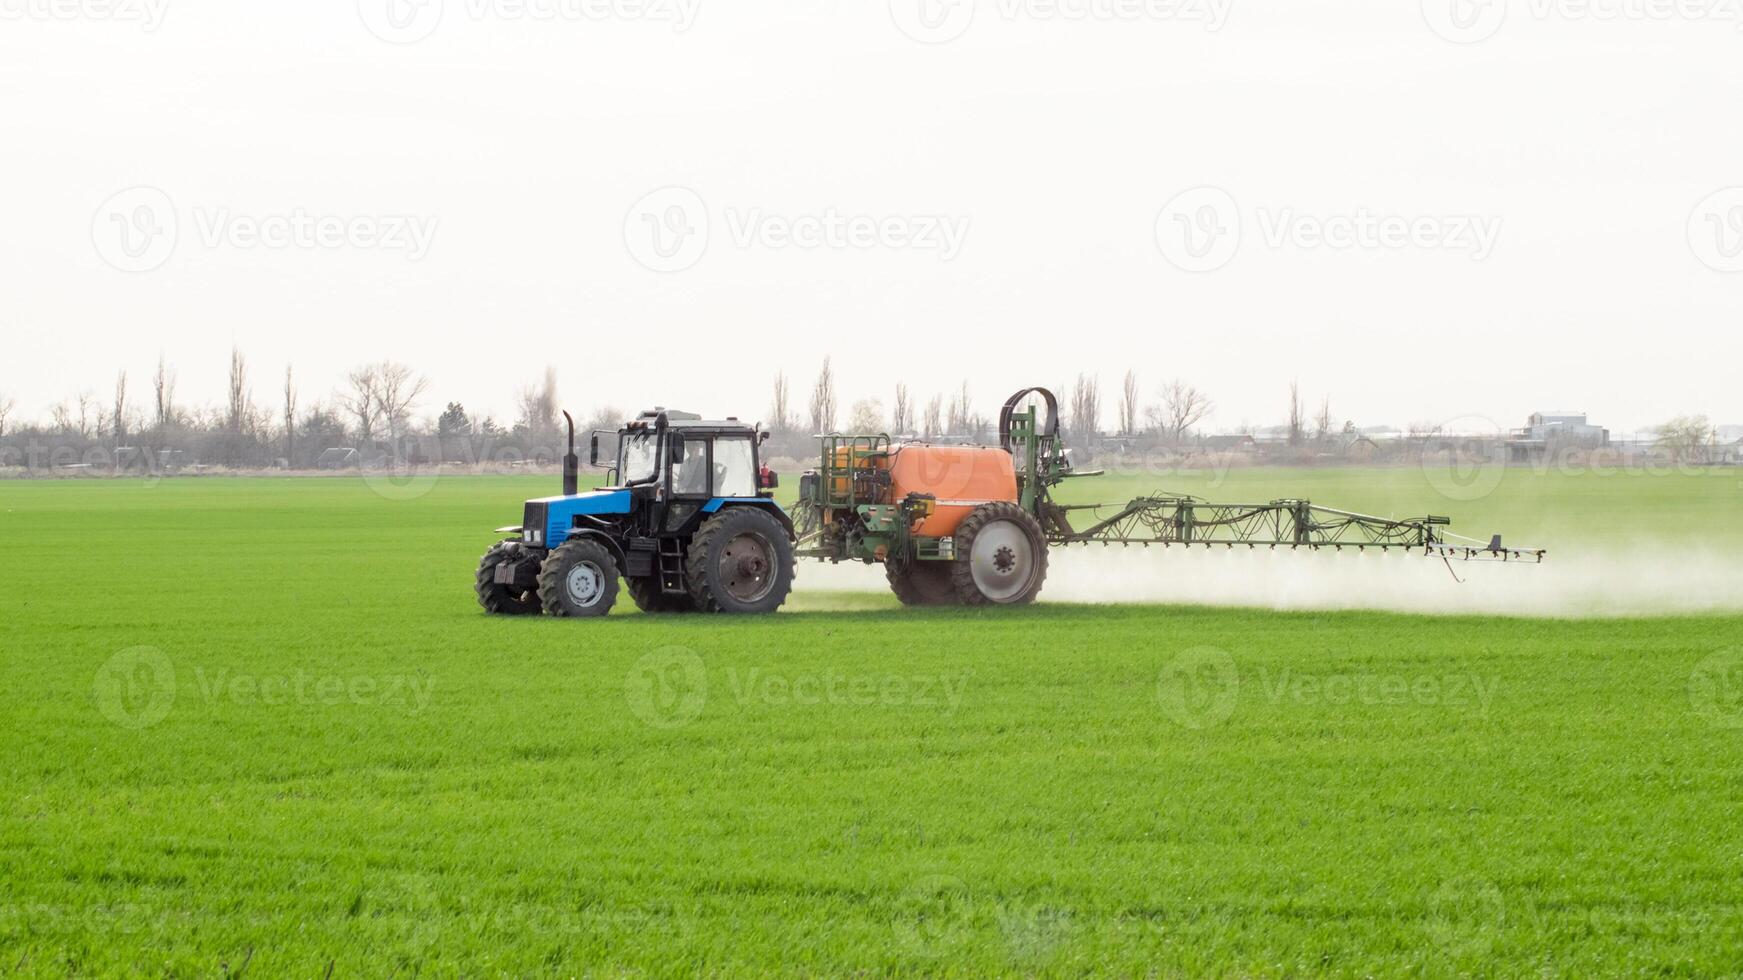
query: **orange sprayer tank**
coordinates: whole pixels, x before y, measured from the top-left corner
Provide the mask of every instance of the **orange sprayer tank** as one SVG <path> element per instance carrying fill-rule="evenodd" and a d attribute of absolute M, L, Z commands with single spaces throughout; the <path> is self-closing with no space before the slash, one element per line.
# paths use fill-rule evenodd
<path fill-rule="evenodd" d="M 1013 456 L 998 448 L 909 445 L 895 449 L 888 464 L 891 472 L 891 502 L 901 502 L 909 493 L 930 494 L 936 497 L 936 511 L 921 524 L 916 533 L 923 536 L 940 537 L 953 535 L 959 523 L 977 506 L 992 501 L 1016 502 L 1018 498 Z"/>

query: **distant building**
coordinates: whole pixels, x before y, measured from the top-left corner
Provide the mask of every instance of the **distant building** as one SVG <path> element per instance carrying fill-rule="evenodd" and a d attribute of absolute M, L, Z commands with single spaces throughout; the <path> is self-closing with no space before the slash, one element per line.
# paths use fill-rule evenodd
<path fill-rule="evenodd" d="M 361 459 L 359 452 L 355 448 L 345 447 L 332 447 L 324 450 L 316 460 L 316 468 L 321 469 L 336 469 L 357 466 Z"/>
<path fill-rule="evenodd" d="M 1564 448 L 1597 448 L 1610 445 L 1610 434 L 1608 429 L 1590 424 L 1586 413 L 1560 412 L 1538 412 L 1530 416 L 1526 427 L 1512 432 L 1508 440 L 1509 452 L 1516 457 L 1530 456 Z"/>

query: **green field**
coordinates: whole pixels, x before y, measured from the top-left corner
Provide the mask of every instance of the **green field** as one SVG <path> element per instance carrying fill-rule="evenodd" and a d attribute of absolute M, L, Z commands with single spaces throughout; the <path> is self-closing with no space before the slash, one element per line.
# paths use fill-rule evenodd
<path fill-rule="evenodd" d="M 552 492 L 552 478 L 452 478 L 396 501 L 353 479 L 201 479 L 0 483 L 3 781 L 0 805 L 0 971 L 28 975 L 513 975 L 724 974 L 1737 975 L 1743 949 L 1743 616 L 1523 619 L 1045 603 L 1016 611 L 903 610 L 886 594 L 797 593 L 784 613 L 758 619 L 620 614 L 599 622 L 485 618 L 469 592 L 473 563 L 526 496 Z M 1385 514 L 1450 513 L 1456 529 L 1583 553 L 1622 543 L 1733 548 L 1743 541 L 1737 476 L 1508 475 L 1491 494 L 1449 501 L 1411 470 L 1232 472 L 1125 477 L 1076 492 L 1117 497 L 1160 487 L 1222 498 L 1294 496 Z"/>

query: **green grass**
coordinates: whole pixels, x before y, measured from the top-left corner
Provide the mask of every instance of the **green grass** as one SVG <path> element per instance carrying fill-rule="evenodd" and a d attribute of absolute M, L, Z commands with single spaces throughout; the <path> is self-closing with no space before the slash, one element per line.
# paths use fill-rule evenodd
<path fill-rule="evenodd" d="M 402 974 L 847 973 L 1266 975 L 1735 975 L 1743 957 L 1743 616 L 1567 621 L 1049 605 L 1014 611 L 902 611 L 885 595 L 801 594 L 782 615 L 757 619 L 615 615 L 598 623 L 484 618 L 468 591 L 476 557 L 546 478 L 446 478 L 417 500 L 389 502 L 352 479 L 0 483 L 0 645 L 7 661 L 0 697 L 0 971 L 45 976 L 112 974 L 297 976 Z M 1299 494 L 1363 510 L 1452 513 L 1466 530 L 1601 542 L 1589 523 L 1620 522 L 1685 542 L 1716 518 L 1735 541 L 1736 481 L 1530 476 L 1451 507 L 1408 487 L 1410 472 L 1235 471 L 1217 491 L 1178 479 L 1121 479 L 1111 495 L 1158 486 L 1223 497 Z"/>

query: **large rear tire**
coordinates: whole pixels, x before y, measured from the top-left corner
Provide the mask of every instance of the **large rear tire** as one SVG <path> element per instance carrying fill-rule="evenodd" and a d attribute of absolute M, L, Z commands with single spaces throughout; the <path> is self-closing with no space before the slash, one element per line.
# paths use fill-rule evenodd
<path fill-rule="evenodd" d="M 892 591 L 904 606 L 944 606 L 961 604 L 956 594 L 952 571 L 955 563 L 946 561 L 910 561 L 900 565 L 886 564 L 886 576 Z"/>
<path fill-rule="evenodd" d="M 998 502 L 981 505 L 962 521 L 954 536 L 957 559 L 952 570 L 956 594 L 963 603 L 974 606 L 1027 604 L 1034 600 L 1044 584 L 1048 565 L 1046 540 L 1038 519 L 1012 503 Z"/>
<path fill-rule="evenodd" d="M 704 522 L 692 540 L 686 560 L 686 576 L 696 609 L 707 612 L 750 613 L 770 613 L 781 607 L 790 591 L 794 575 L 794 552 L 787 530 L 779 521 L 755 504 L 727 507 Z"/>
<path fill-rule="evenodd" d="M 530 615 L 539 613 L 541 609 L 537 591 L 520 591 L 511 585 L 499 584 L 495 581 L 497 568 L 520 557 L 519 542 L 504 541 L 492 546 L 481 559 L 475 575 L 475 591 L 479 604 L 487 613 L 502 615 Z"/>
<path fill-rule="evenodd" d="M 562 617 L 593 617 L 606 615 L 614 605 L 619 588 L 619 571 L 612 552 L 601 543 L 583 538 L 572 538 L 551 552 L 542 565 L 539 575 L 539 598 L 547 614 Z"/>
<path fill-rule="evenodd" d="M 697 607 L 689 594 L 671 594 L 663 592 L 658 574 L 640 578 L 625 578 L 627 588 L 637 608 L 646 613 L 681 613 L 694 612 Z"/>

